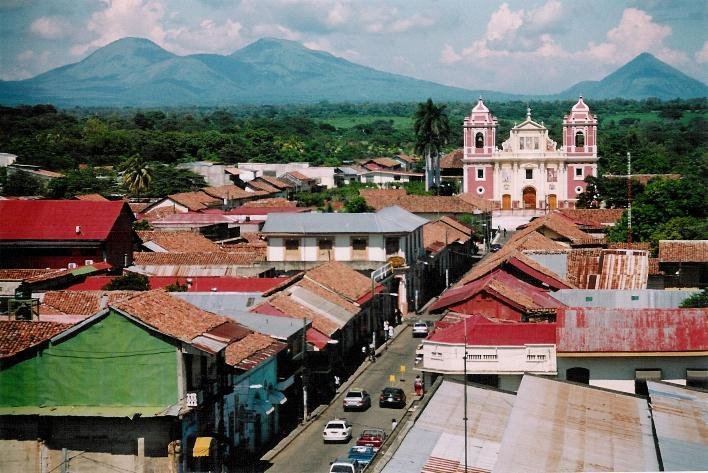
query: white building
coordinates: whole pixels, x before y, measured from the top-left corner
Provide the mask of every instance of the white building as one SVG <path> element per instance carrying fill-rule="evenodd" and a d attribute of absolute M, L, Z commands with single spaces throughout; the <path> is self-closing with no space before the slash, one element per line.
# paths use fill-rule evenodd
<path fill-rule="evenodd" d="M 562 121 L 563 130 L 562 145 L 559 149 L 556 142 L 551 139 L 545 126 L 532 120 L 529 108 L 525 120 L 512 128 L 509 138 L 503 142 L 501 150 L 496 145 L 497 120 L 483 102 L 481 98 L 464 121 L 463 176 L 463 192 L 471 193 L 492 201 L 503 210 L 517 209 L 572 208 L 586 186 L 584 180 L 588 175 L 597 176 L 597 120 L 581 97 Z"/>

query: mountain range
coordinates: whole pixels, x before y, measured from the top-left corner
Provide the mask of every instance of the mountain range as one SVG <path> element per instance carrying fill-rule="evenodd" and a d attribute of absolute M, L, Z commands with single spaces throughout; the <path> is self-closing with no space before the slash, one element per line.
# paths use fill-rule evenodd
<path fill-rule="evenodd" d="M 0 103 L 5 105 L 51 103 L 60 106 L 174 106 L 191 105 L 212 106 L 245 103 L 260 104 L 311 103 L 320 101 L 343 102 L 401 102 L 422 101 L 429 97 L 437 101 L 469 101 L 480 94 L 490 101 L 522 99 L 529 100 L 549 100 L 573 98 L 581 94 L 593 99 L 620 97 L 631 99 L 654 97 L 662 99 L 704 97 L 708 95 L 708 87 L 647 53 L 643 53 L 600 81 L 581 82 L 556 95 L 537 96 L 519 95 L 487 90 L 467 90 L 380 71 L 356 64 L 322 51 L 311 50 L 294 41 L 268 38 L 261 39 L 229 55 L 201 54 L 178 56 L 143 38 L 123 38 L 97 50 L 79 62 L 60 67 L 26 80 L 0 82 Z"/>

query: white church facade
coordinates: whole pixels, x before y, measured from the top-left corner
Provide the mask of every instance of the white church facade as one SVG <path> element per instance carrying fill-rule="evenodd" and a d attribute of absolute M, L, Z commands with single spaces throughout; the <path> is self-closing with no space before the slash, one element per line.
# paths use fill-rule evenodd
<path fill-rule="evenodd" d="M 531 110 L 527 109 L 526 119 L 511 129 L 509 138 L 503 142 L 501 149 L 496 146 L 497 121 L 481 98 L 464 121 L 463 176 L 463 190 L 493 202 L 501 210 L 574 208 L 579 194 L 585 191 L 586 184 L 584 180 L 588 175 L 597 176 L 597 118 L 593 115 L 581 96 L 568 115 L 564 116 L 562 124 L 563 136 L 560 148 L 548 135 L 548 128 L 531 119 Z"/>

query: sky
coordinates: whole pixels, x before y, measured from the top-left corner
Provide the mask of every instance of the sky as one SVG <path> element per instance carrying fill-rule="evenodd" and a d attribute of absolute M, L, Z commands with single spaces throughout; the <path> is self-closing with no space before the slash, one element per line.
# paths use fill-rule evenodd
<path fill-rule="evenodd" d="M 326 51 L 349 61 L 383 71 L 470 89 L 482 89 L 525 94 L 557 93 L 582 80 L 599 80 L 639 54 L 646 51 L 695 78 L 708 83 L 708 0 L 511 0 L 505 1 L 471 0 L 0 0 L 0 80 L 23 80 L 59 66 L 80 61 L 96 49 L 127 36 L 147 38 L 174 54 L 212 53 L 229 54 L 261 38 L 272 37 L 297 41 L 309 48 Z"/>

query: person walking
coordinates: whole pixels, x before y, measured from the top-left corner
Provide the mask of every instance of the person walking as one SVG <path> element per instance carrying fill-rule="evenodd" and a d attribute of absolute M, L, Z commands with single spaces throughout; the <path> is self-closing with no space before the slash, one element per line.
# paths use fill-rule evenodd
<path fill-rule="evenodd" d="M 336 393 L 339 389 L 340 385 L 340 378 L 338 375 L 334 375 L 334 383 L 335 391 Z"/>
<path fill-rule="evenodd" d="M 417 396 L 422 396 L 423 394 L 423 382 L 419 375 L 416 375 L 416 377 L 414 381 L 414 386 L 415 392 Z"/>
<path fill-rule="evenodd" d="M 392 432 L 395 431 L 395 430 L 397 426 L 397 420 L 396 418 L 392 418 L 391 423 L 392 421 Z"/>
<path fill-rule="evenodd" d="M 395 333 L 395 329 L 393 325 L 389 325 L 388 330 L 388 339 L 391 340 L 393 339 Z"/>

